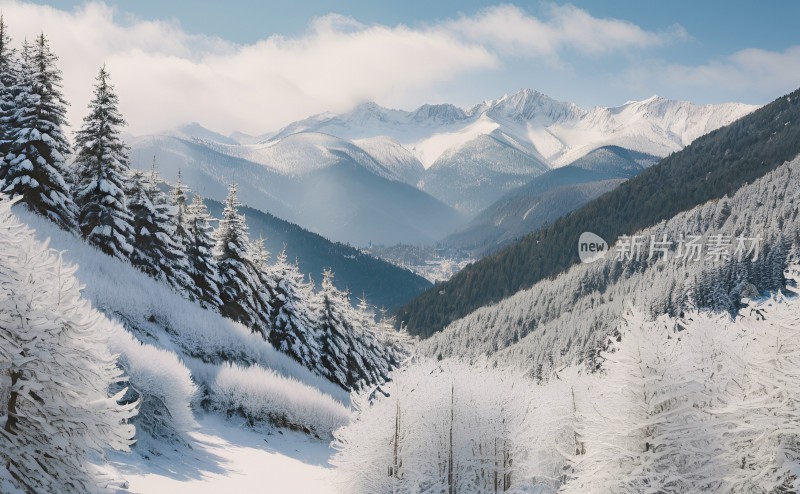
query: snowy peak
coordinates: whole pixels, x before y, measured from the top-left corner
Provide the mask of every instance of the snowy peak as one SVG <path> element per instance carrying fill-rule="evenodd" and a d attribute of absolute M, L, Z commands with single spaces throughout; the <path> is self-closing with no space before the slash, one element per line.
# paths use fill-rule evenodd
<path fill-rule="evenodd" d="M 367 102 L 359 105 L 353 110 L 338 119 L 348 124 L 357 126 L 374 124 L 375 123 L 384 123 L 395 122 L 399 120 L 403 117 L 405 112 L 387 109 L 373 102 Z"/>
<path fill-rule="evenodd" d="M 165 134 L 181 138 L 215 142 L 226 144 L 237 144 L 237 141 L 231 138 L 208 129 L 196 122 L 190 123 L 162 133 Z"/>
<path fill-rule="evenodd" d="M 661 157 L 681 149 L 698 137 L 727 124 L 754 110 L 756 106 L 731 103 L 716 105 L 702 105 L 666 99 L 655 95 L 640 101 L 630 101 L 616 107 L 597 107 L 586 110 L 571 102 L 559 101 L 533 89 L 523 89 L 518 92 L 482 102 L 466 111 L 451 104 L 426 104 L 411 112 L 388 109 L 373 102 L 361 104 L 348 113 L 338 115 L 322 114 L 291 124 L 275 134 L 273 140 L 302 132 L 321 132 L 349 140 L 366 139 L 381 136 L 390 137 L 412 152 L 425 167 L 429 167 L 447 152 L 451 156 L 480 135 L 504 135 L 515 142 L 515 147 L 528 153 L 535 159 L 554 167 L 564 166 L 598 148 L 611 145 Z"/>
<path fill-rule="evenodd" d="M 528 89 L 524 89 L 512 95 L 506 95 L 499 99 L 477 107 L 472 111 L 484 111 L 493 116 L 510 119 L 516 121 L 537 121 L 545 123 L 553 123 L 574 120 L 581 117 L 586 112 L 573 103 L 558 101 L 538 91 Z"/>
<path fill-rule="evenodd" d="M 439 104 L 433 105 L 425 104 L 413 112 L 410 118 L 412 122 L 421 123 L 436 123 L 440 124 L 457 122 L 466 119 L 468 116 L 465 111 L 451 104 Z"/>

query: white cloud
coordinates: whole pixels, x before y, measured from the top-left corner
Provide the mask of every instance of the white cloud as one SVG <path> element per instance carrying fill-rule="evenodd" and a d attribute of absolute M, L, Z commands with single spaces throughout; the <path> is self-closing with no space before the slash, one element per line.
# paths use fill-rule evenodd
<path fill-rule="evenodd" d="M 800 46 L 793 46 L 781 51 L 772 51 L 752 48 L 739 51 L 731 55 L 702 64 L 692 65 L 652 61 L 640 66 L 628 68 L 616 81 L 617 84 L 649 92 L 658 92 L 669 97 L 679 94 L 705 95 L 710 101 L 733 100 L 741 100 L 753 103 L 766 103 L 781 95 L 794 90 L 800 85 Z"/>
<path fill-rule="evenodd" d="M 66 98 L 73 103 L 68 115 L 73 126 L 79 125 L 91 93 L 91 84 L 100 65 L 106 63 L 120 96 L 122 109 L 134 133 L 154 132 L 195 120 L 223 133 L 238 130 L 257 134 L 320 111 L 342 111 L 363 100 L 376 100 L 383 104 L 406 107 L 421 103 L 426 96 L 436 94 L 437 86 L 478 71 L 497 70 L 506 56 L 539 57 L 557 63 L 561 52 L 571 50 L 590 55 L 602 55 L 618 51 L 659 45 L 684 33 L 678 28 L 668 33 L 651 33 L 627 22 L 614 19 L 600 19 L 572 6 L 547 6 L 544 21 L 511 6 L 496 6 L 474 15 L 423 27 L 364 25 L 351 18 L 333 14 L 313 20 L 307 33 L 292 37 L 273 36 L 249 45 L 238 45 L 214 37 L 187 34 L 178 24 L 133 18 L 97 2 L 69 12 L 42 5 L 0 0 L 0 6 L 16 42 L 44 31 L 62 62 Z"/>
<path fill-rule="evenodd" d="M 570 50 L 589 55 L 601 55 L 631 48 L 643 48 L 662 45 L 670 40 L 687 38 L 689 34 L 680 26 L 673 26 L 669 31 L 662 33 L 649 32 L 632 23 L 622 20 L 593 17 L 586 11 L 570 5 L 560 5 L 546 4 L 547 19 L 543 20 L 527 14 L 520 8 L 512 5 L 502 5 L 488 8 L 471 17 L 465 17 L 446 23 L 446 27 L 474 41 L 479 41 L 510 55 L 525 57 L 542 57 L 557 61 L 563 50 Z"/>
<path fill-rule="evenodd" d="M 315 21 L 307 34 L 294 38 L 272 37 L 251 45 L 239 46 L 216 38 L 186 34 L 175 24 L 125 18 L 101 3 L 91 3 L 71 13 L 45 6 L 22 3 L 1 3 L 1 7 L 15 41 L 45 32 L 59 58 L 64 75 L 65 95 L 73 103 L 68 114 L 73 127 L 79 124 L 91 94 L 91 83 L 101 64 L 106 63 L 120 96 L 122 109 L 134 133 L 157 131 L 191 121 L 198 121 L 224 132 L 239 130 L 260 133 L 312 113 L 328 110 L 342 110 L 363 100 L 401 101 L 411 93 L 472 70 L 492 68 L 497 64 L 497 58 L 481 46 L 460 40 L 445 32 L 414 30 L 406 27 L 364 26 L 342 16 L 329 16 Z"/>

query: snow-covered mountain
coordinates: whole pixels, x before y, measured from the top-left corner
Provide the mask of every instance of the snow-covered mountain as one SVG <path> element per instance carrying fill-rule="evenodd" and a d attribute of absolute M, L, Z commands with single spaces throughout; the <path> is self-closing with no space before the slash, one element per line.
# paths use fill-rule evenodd
<path fill-rule="evenodd" d="M 406 158 L 396 147 L 379 146 L 383 157 L 394 156 L 393 160 L 385 159 L 385 166 L 355 144 L 329 135 L 308 132 L 289 136 L 283 139 L 250 145 L 233 145 L 206 140 L 168 135 L 138 137 L 130 141 L 133 167 L 148 169 L 155 155 L 160 173 L 173 184 L 180 170 L 185 184 L 206 197 L 220 201 L 226 197 L 226 185 L 234 181 L 239 183 L 240 197 L 244 204 L 292 222 L 332 240 L 363 246 L 371 242 L 389 244 L 434 242 L 463 224 L 464 218 L 450 207 L 405 181 L 403 177 L 412 178 L 422 165 Z"/>
<path fill-rule="evenodd" d="M 383 244 L 433 242 L 462 227 L 465 217 L 474 217 L 505 194 L 553 168 L 565 166 L 601 147 L 614 146 L 659 157 L 684 148 L 689 142 L 754 110 L 755 106 L 733 103 L 704 106 L 654 97 L 612 108 L 583 109 L 572 103 L 558 101 L 534 90 L 524 90 L 463 109 L 450 104 L 424 105 L 412 111 L 388 109 L 371 102 L 362 104 L 345 114 L 319 114 L 257 137 L 238 133 L 226 137 L 193 123 L 158 135 L 131 139 L 134 165 L 148 168 L 154 154 L 168 179 L 173 180 L 181 168 L 190 187 L 221 201 L 227 183 L 233 180 L 243 183 L 242 197 L 247 204 L 293 222 L 332 239 L 362 245 L 372 242 Z"/>
<path fill-rule="evenodd" d="M 754 110 L 756 106 L 737 103 L 702 105 L 653 97 L 640 101 L 630 101 L 618 107 L 583 109 L 573 103 L 559 101 L 537 91 L 525 89 L 516 93 L 480 103 L 466 110 L 448 104 L 424 105 L 413 111 L 388 109 L 369 101 L 344 114 L 326 113 L 310 117 L 263 136 L 265 146 L 297 134 L 322 133 L 367 145 L 375 138 L 390 139 L 405 155 L 413 155 L 426 169 L 419 183 L 419 187 L 466 214 L 475 215 L 510 190 L 521 185 L 550 168 L 565 166 L 601 147 L 615 146 L 659 157 L 680 150 L 698 137 L 727 124 Z M 385 160 L 373 155 L 382 165 Z"/>
<path fill-rule="evenodd" d="M 464 110 L 448 104 L 423 106 L 413 111 L 391 110 L 372 103 L 366 103 L 345 114 L 320 114 L 291 124 L 269 136 L 269 140 L 276 140 L 300 132 L 321 132 L 349 140 L 380 136 L 391 137 L 413 152 L 428 169 L 446 152 L 453 153 L 481 135 L 488 135 L 498 129 L 526 148 L 531 155 L 553 167 L 563 166 L 599 147 L 615 145 L 660 157 L 681 149 L 699 136 L 725 125 L 754 110 L 757 106 L 738 103 L 703 105 L 666 99 L 655 96 L 642 101 L 631 101 L 617 107 L 597 107 L 587 110 L 572 103 L 555 100 L 535 90 L 523 89 L 517 93 L 486 101 Z"/>

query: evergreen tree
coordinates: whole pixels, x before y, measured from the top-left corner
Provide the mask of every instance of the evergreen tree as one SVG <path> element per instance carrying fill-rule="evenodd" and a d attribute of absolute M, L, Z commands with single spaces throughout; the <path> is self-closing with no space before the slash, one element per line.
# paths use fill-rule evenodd
<path fill-rule="evenodd" d="M 108 388 L 125 379 L 107 347 L 108 321 L 90 308 L 80 297 L 80 285 L 73 275 L 74 268 L 65 268 L 54 253 L 34 241 L 32 233 L 10 215 L 11 201 L 3 200 L 0 209 L 0 355 L 4 378 L 0 380 L 0 396 L 3 400 L 0 422 L 0 464 L 9 471 L 23 492 L 61 492 L 68 493 L 107 492 L 109 479 L 100 479 L 91 466 L 110 448 L 126 451 L 133 440 L 134 428 L 128 421 L 136 412 L 137 403 L 118 405 L 126 389 L 110 397 Z M 0 468 L 0 490 L 7 492 L 3 482 Z"/>
<path fill-rule="evenodd" d="M 166 184 L 157 172 L 155 157 L 147 183 L 146 189 L 154 211 L 154 236 L 157 240 L 156 244 L 157 250 L 154 254 L 153 259 L 159 262 L 161 270 L 171 285 L 179 292 L 185 295 L 191 282 L 188 273 L 188 265 L 180 238 L 176 235 L 177 227 L 177 210 L 170 197 L 162 188 Z"/>
<path fill-rule="evenodd" d="M 191 240 L 189 236 L 187 209 L 187 187 L 182 183 L 180 170 L 179 170 L 176 184 L 172 189 L 172 200 L 175 210 L 174 220 L 175 226 L 175 239 L 179 244 L 185 248 Z"/>
<path fill-rule="evenodd" d="M 70 152 L 70 146 L 62 128 L 66 123 L 66 102 L 61 93 L 61 71 L 56 67 L 57 56 L 51 52 L 47 38 L 41 33 L 33 46 L 24 45 L 22 69 L 16 88 L 15 109 L 9 124 L 11 142 L 5 158 L 8 163 L 5 175 L 0 186 L 4 192 L 12 196 L 22 196 L 28 208 L 50 219 L 65 229 L 74 229 L 76 225 L 77 209 L 71 197 L 70 184 L 70 175 L 66 167 L 66 159 Z"/>
<path fill-rule="evenodd" d="M 128 242 L 132 234 L 132 219 L 127 210 L 124 184 L 129 168 L 127 147 L 120 138 L 120 127 L 126 123 L 117 109 L 118 99 L 108 79 L 108 73 L 103 66 L 97 77 L 94 98 L 89 105 L 90 113 L 84 119 L 83 127 L 76 134 L 76 183 L 75 200 L 79 208 L 78 224 L 81 235 L 109 255 L 121 258 L 128 258 L 134 248 Z"/>
<path fill-rule="evenodd" d="M 128 193 L 129 207 L 134 223 L 134 249 L 131 259 L 132 263 L 150 276 L 166 281 L 182 295 L 186 295 L 191 282 L 187 260 L 180 246 L 175 239 L 175 212 L 169 198 L 161 188 L 163 183 L 155 167 L 155 158 L 152 169 L 146 178 L 140 171 L 133 174 Z"/>
<path fill-rule="evenodd" d="M 17 84 L 18 68 L 18 61 L 16 55 L 16 50 L 11 47 L 11 39 L 3 16 L 0 12 L 0 180 L 2 180 L 5 167 L 4 157 L 8 149 L 10 134 L 11 117 L 14 112 L 14 89 Z"/>
<path fill-rule="evenodd" d="M 221 305 L 217 262 L 213 252 L 214 248 L 214 243 L 208 210 L 201 196 L 195 194 L 190 205 L 186 208 L 186 223 L 187 243 L 184 245 L 193 289 L 189 292 L 191 297 L 205 307 L 219 309 Z"/>
<path fill-rule="evenodd" d="M 270 329 L 266 322 L 268 318 L 268 308 L 263 307 L 259 293 L 261 282 L 258 272 L 251 259 L 252 249 L 248 234 L 248 229 L 244 217 L 238 213 L 237 189 L 235 183 L 230 185 L 223 212 L 223 216 L 215 235 L 216 239 L 215 254 L 219 270 L 221 307 L 221 314 L 250 328 L 255 332 L 259 332 L 266 340 Z"/>
<path fill-rule="evenodd" d="M 388 373 L 391 368 L 388 350 L 379 343 L 370 328 L 365 328 L 362 319 L 350 303 L 348 293 L 338 290 L 333 284 L 333 273 L 329 270 L 325 270 L 321 290 L 318 295 L 317 320 L 320 342 L 320 361 L 322 373 L 330 380 L 349 390 L 359 390 L 370 385 L 380 383 L 388 378 Z"/>
<path fill-rule="evenodd" d="M 131 264 L 151 276 L 158 278 L 162 276 L 159 266 L 153 262 L 152 254 L 155 250 L 153 234 L 155 230 L 154 222 L 155 210 L 152 204 L 147 189 L 148 185 L 142 171 L 136 170 L 132 174 L 128 182 L 127 194 L 128 208 L 133 220 L 133 231 L 132 242 L 134 248 L 130 257 Z"/>
<path fill-rule="evenodd" d="M 318 346 L 318 335 L 316 331 L 312 304 L 313 296 L 313 283 L 306 282 L 305 277 L 296 265 L 288 262 L 285 249 L 277 257 L 276 262 L 270 269 L 274 294 L 271 303 L 272 307 L 270 341 L 275 348 L 289 355 L 307 367 L 314 368 L 320 364 L 320 350 Z"/>

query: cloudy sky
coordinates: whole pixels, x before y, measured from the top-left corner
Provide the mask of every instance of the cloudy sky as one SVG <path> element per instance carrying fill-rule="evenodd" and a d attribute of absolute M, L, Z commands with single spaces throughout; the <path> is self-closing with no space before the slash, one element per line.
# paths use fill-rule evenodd
<path fill-rule="evenodd" d="M 236 130 L 258 135 L 323 110 L 340 112 L 368 99 L 393 108 L 412 109 L 424 103 L 450 102 L 464 107 L 528 87 L 583 106 L 612 106 L 654 95 L 703 103 L 730 101 L 765 103 L 800 86 L 800 39 L 797 35 L 800 2 L 674 2 L 604 1 L 491 3 L 480 0 L 288 2 L 284 0 L 173 1 L 148 0 L 95 2 L 72 1 L 26 2 L 0 0 L 0 7 L 15 43 L 45 31 L 61 61 L 71 124 L 79 124 L 90 96 L 93 78 L 101 64 L 106 63 L 118 90 L 131 133 L 155 132 L 193 121 L 226 134 Z"/>

